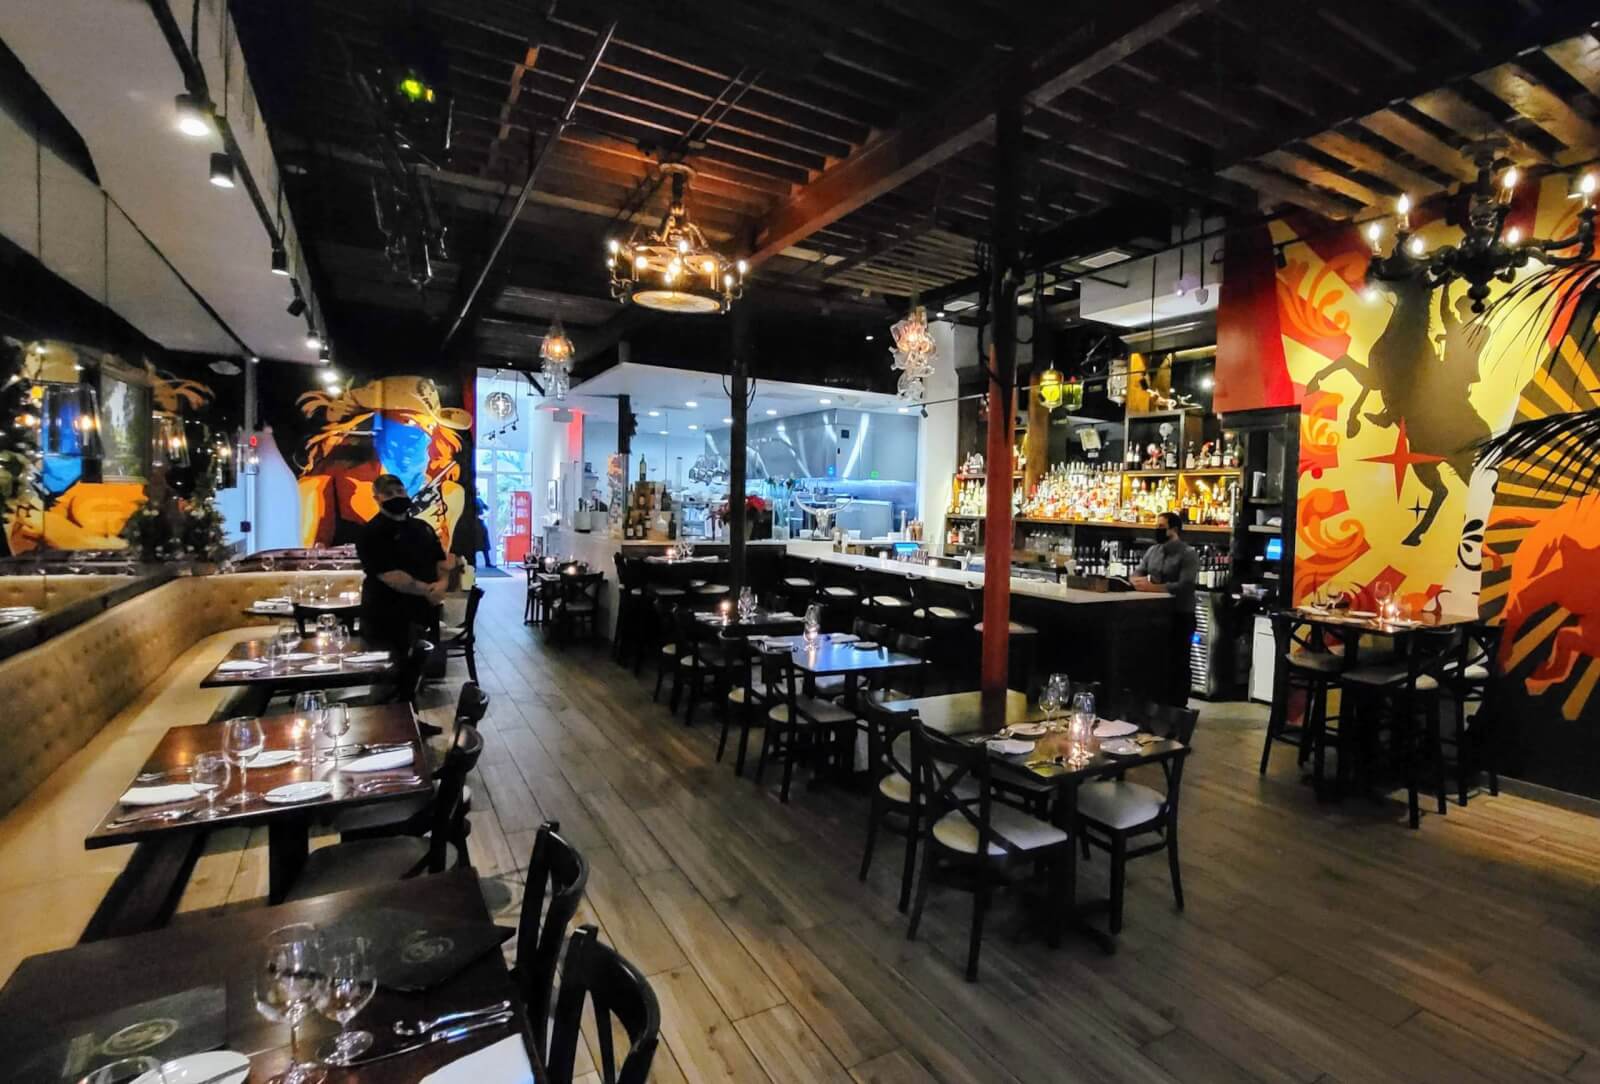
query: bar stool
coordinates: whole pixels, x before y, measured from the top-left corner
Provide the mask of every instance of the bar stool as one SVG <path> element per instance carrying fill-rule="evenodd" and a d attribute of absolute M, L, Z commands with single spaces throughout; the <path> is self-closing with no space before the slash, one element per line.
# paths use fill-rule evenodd
<path fill-rule="evenodd" d="M 1454 708 L 1454 731 L 1446 743 L 1455 747 L 1459 805 L 1464 806 L 1468 803 L 1468 789 L 1481 771 L 1487 774 L 1490 795 L 1498 796 L 1497 751 L 1498 693 L 1500 677 L 1497 663 L 1502 630 L 1500 626 L 1479 621 L 1466 628 L 1462 637 L 1460 655 L 1445 668 Z M 1478 709 L 1469 716 L 1466 709 L 1473 704 Z"/>
<path fill-rule="evenodd" d="M 814 599 L 823 606 L 823 623 L 826 631 L 844 631 L 850 627 L 859 609 L 861 601 L 860 580 L 865 569 L 858 565 L 847 571 L 836 565 L 824 564 L 819 567 L 819 579 Z"/>
<path fill-rule="evenodd" d="M 632 653 L 635 671 L 642 655 L 643 647 L 642 643 L 649 623 L 645 616 L 648 612 L 649 601 L 645 596 L 643 583 L 644 579 L 642 562 L 636 558 L 626 558 L 620 550 L 613 554 L 618 584 L 618 608 L 612 654 L 615 661 L 623 664 Z"/>
<path fill-rule="evenodd" d="M 1337 743 L 1339 716 L 1327 714 L 1328 691 L 1337 684 L 1346 659 L 1330 651 L 1320 629 L 1297 620 L 1292 610 L 1279 610 L 1270 614 L 1275 640 L 1276 664 L 1272 701 L 1258 774 L 1265 775 L 1274 741 L 1281 741 L 1297 746 L 1297 764 L 1303 767 L 1314 755 L 1313 778 L 1316 787 L 1322 789 L 1325 754 L 1330 734 Z M 1289 695 L 1297 690 L 1305 694 L 1305 714 L 1300 725 L 1291 727 L 1288 716 Z M 1342 773 L 1345 750 L 1341 748 L 1340 753 Z"/>
<path fill-rule="evenodd" d="M 778 582 L 776 591 L 781 607 L 800 613 L 814 596 L 817 586 L 817 568 L 820 563 L 817 559 L 807 559 L 785 556 L 784 574 Z"/>
<path fill-rule="evenodd" d="M 958 674 L 976 654 L 974 616 L 965 587 L 914 576 L 907 576 L 916 609 L 913 615 L 920 632 L 931 640 L 933 661 L 942 673 Z"/>
<path fill-rule="evenodd" d="M 1008 650 L 1008 687 L 1027 693 L 1031 691 L 1034 671 L 1036 664 L 1039 631 L 1036 627 L 1011 619 L 1008 628 L 1009 645 Z M 973 615 L 983 613 L 983 588 L 969 585 L 966 589 Z M 985 623 L 981 619 L 972 626 L 980 641 L 980 650 L 976 656 L 981 660 L 981 642 L 985 632 Z"/>

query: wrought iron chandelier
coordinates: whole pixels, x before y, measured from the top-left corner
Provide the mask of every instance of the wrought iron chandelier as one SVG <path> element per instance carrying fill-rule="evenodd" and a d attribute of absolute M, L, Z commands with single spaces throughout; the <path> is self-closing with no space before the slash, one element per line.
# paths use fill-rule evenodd
<path fill-rule="evenodd" d="M 916 304 L 905 317 L 891 327 L 893 368 L 901 373 L 897 390 L 898 397 L 907 401 L 920 401 L 925 397 L 927 380 L 933 375 L 938 353 L 936 344 L 929 332 L 925 307 Z"/>
<path fill-rule="evenodd" d="M 730 260 L 712 247 L 687 212 L 684 195 L 695 172 L 688 166 L 671 162 L 660 167 L 671 183 L 671 199 L 660 225 L 652 230 L 638 225 L 627 242 L 609 239 L 607 261 L 613 298 L 662 311 L 698 314 L 725 313 L 742 294 L 747 265 L 744 260 Z"/>
<path fill-rule="evenodd" d="M 1459 278 L 1469 283 L 1468 295 L 1474 314 L 1485 311 L 1492 281 L 1513 282 L 1517 271 L 1533 260 L 1552 266 L 1565 266 L 1589 259 L 1594 251 L 1597 178 L 1592 171 L 1581 176 L 1571 197 L 1582 201 L 1575 233 L 1563 239 L 1523 238 L 1518 228 L 1504 229 L 1514 193 L 1521 176 L 1519 169 L 1501 156 L 1505 144 L 1492 140 L 1474 144 L 1473 154 L 1478 174 L 1470 190 L 1462 241 L 1428 250 L 1422 238 L 1412 233 L 1410 222 L 1412 202 L 1406 194 L 1398 199 L 1394 246 L 1386 257 L 1381 251 L 1383 223 L 1369 223 L 1366 234 L 1374 254 L 1367 271 L 1368 280 L 1403 281 L 1421 276 L 1430 288 L 1439 288 Z"/>
<path fill-rule="evenodd" d="M 540 353 L 542 364 L 541 374 L 546 394 L 558 400 L 564 400 L 570 388 L 571 371 L 574 361 L 575 349 L 571 340 L 565 333 L 559 316 L 557 316 L 542 342 Z"/>

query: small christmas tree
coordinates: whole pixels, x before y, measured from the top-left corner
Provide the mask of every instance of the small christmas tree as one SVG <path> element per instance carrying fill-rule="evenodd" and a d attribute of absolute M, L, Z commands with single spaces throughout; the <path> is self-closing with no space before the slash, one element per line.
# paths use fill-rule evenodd
<path fill-rule="evenodd" d="M 178 502 L 183 518 L 181 534 L 183 552 L 194 560 L 217 562 L 224 560 L 229 555 L 224 529 L 224 518 L 216 503 L 216 471 L 207 469 L 199 472 L 191 496 Z"/>

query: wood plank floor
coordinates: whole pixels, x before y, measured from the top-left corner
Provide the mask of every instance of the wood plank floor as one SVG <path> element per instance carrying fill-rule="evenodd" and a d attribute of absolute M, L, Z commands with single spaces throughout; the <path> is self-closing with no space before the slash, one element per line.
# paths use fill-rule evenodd
<path fill-rule="evenodd" d="M 1265 780 L 1256 775 L 1264 713 L 1255 705 L 1207 705 L 1185 779 L 1183 856 L 1187 911 L 1174 910 L 1163 860 L 1136 861 L 1131 870 L 1126 926 L 1114 957 L 1075 939 L 1056 949 L 1012 938 L 1018 912 L 1003 900 L 991 918 L 978 985 L 961 979 L 970 896 L 935 889 L 919 942 L 908 942 L 897 910 L 899 840 L 885 839 L 866 883 L 857 880 L 865 813 L 864 796 L 799 788 L 788 806 L 716 762 L 712 712 L 691 729 L 650 701 L 650 670 L 636 678 L 593 649 L 553 649 L 521 623 L 521 584 L 491 580 L 480 621 L 480 675 L 492 698 L 482 765 L 475 780 L 472 851 L 492 904 L 514 913 L 536 825 L 552 817 L 587 855 L 594 871 L 581 915 L 649 975 L 662 1005 L 664 1042 L 652 1079 L 667 1082 L 1180 1081 L 1367 1082 L 1600 1081 L 1600 827 L 1593 818 L 1512 796 L 1481 797 L 1408 831 L 1399 804 L 1317 805 L 1282 746 Z M 201 862 L 184 907 L 201 909 L 262 894 L 265 872 L 261 841 L 219 838 Z M 1104 857 L 1084 868 L 1084 892 L 1103 893 Z M 459 674 L 437 699 L 453 700 Z"/>

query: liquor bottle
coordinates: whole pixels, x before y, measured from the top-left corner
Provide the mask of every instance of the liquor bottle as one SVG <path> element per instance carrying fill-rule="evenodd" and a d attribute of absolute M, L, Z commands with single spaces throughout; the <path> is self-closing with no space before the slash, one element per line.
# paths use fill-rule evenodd
<path fill-rule="evenodd" d="M 1176 470 L 1178 465 L 1177 447 L 1176 442 L 1169 437 L 1164 440 L 1164 467 L 1168 470 Z"/>
<path fill-rule="evenodd" d="M 1197 465 L 1196 451 L 1195 442 L 1189 441 L 1185 463 L 1185 469 L 1192 470 L 1196 469 Z"/>

